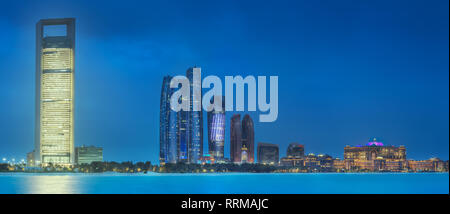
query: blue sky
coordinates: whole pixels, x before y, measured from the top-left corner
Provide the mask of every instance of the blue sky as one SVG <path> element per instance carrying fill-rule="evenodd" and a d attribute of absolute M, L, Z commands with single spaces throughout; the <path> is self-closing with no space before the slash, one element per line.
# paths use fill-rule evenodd
<path fill-rule="evenodd" d="M 290 141 L 304 144 L 306 152 L 321 153 L 342 157 L 344 145 L 364 144 L 371 137 L 377 137 L 387 144 L 406 146 L 408 158 L 425 159 L 435 156 L 448 160 L 449 142 L 449 23 L 448 1 L 276 1 L 60 1 L 15 1 L 3 2 L 0 8 L 0 104 L 0 156 L 22 158 L 33 149 L 34 122 L 35 24 L 41 18 L 76 17 L 76 100 L 75 137 L 76 145 L 103 145 L 105 160 L 157 161 L 159 149 L 159 99 L 163 75 L 183 75 L 188 67 L 196 65 L 202 67 L 203 76 L 216 75 L 224 79 L 224 75 L 279 75 L 279 119 L 272 123 L 257 123 L 257 113 L 251 113 L 255 121 L 256 142 L 267 142 L 279 144 L 283 156 Z M 229 123 L 227 123 L 225 153 L 229 156 Z M 228 112 L 227 122 L 233 113 Z"/>

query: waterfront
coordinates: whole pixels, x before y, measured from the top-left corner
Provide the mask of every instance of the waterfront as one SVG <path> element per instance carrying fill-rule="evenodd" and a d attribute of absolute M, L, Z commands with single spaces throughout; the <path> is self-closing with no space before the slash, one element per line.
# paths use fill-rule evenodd
<path fill-rule="evenodd" d="M 167 194 L 217 194 L 221 193 L 230 194 L 244 193 L 249 194 L 262 194 L 266 193 L 277 194 L 348 194 L 432 194 L 449 194 L 449 173 L 294 173 L 204 173 L 196 174 L 160 173 L 138 174 L 106 173 L 93 174 L 71 173 L 0 173 L 0 193 L 73 193 L 96 194 L 110 194 L 115 193 L 122 194 Z"/>

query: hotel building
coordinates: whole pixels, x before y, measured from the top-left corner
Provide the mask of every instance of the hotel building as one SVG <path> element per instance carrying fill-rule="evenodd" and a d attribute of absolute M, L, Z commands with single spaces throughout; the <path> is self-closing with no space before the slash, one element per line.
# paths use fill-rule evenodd
<path fill-rule="evenodd" d="M 405 168 L 406 162 L 406 148 L 403 146 L 398 147 L 392 146 L 387 146 L 380 142 L 378 142 L 375 137 L 365 145 L 349 146 L 344 147 L 344 158 L 347 170 L 357 170 L 380 171 L 385 170 L 396 171 L 400 171 Z"/>
<path fill-rule="evenodd" d="M 254 126 L 253 121 L 249 115 L 245 115 L 241 124 L 240 114 L 236 114 L 231 118 L 230 135 L 230 154 L 231 162 L 236 163 L 254 163 Z"/>

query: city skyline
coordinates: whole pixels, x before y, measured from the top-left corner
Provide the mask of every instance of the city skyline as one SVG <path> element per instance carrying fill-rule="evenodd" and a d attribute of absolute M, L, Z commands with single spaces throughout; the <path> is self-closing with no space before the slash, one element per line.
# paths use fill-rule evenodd
<path fill-rule="evenodd" d="M 347 20 L 340 14 L 328 15 L 338 19 L 325 21 L 310 13 L 315 18 L 314 25 L 303 24 L 289 8 L 278 5 L 275 9 L 276 13 L 286 12 L 283 18 L 266 18 L 259 13 L 253 14 L 244 8 L 233 8 L 234 14 L 221 13 L 220 9 L 204 3 L 204 9 L 218 12 L 222 25 L 216 26 L 208 22 L 200 27 L 195 25 L 196 21 L 205 19 L 209 14 L 191 17 L 185 22 L 175 23 L 167 16 L 163 16 L 162 21 L 154 23 L 140 22 L 114 32 L 115 19 L 104 21 L 105 25 L 100 27 L 99 20 L 89 19 L 93 10 L 67 9 L 48 11 L 47 15 L 36 12 L 22 18 L 16 4 L 7 2 L 9 11 L 0 10 L 0 26 L 7 32 L 0 36 L 6 46 L 0 50 L 0 91 L 2 98 L 0 109 L 0 134 L 5 137 L 0 141 L 0 156 L 22 158 L 33 149 L 34 135 L 34 36 L 34 25 L 39 19 L 49 17 L 77 17 L 76 59 L 77 77 L 75 112 L 76 146 L 84 144 L 98 145 L 105 148 L 105 160 L 132 161 L 150 160 L 157 164 L 159 147 L 158 122 L 161 80 L 164 75 L 177 75 L 193 64 L 201 66 L 203 73 L 217 75 L 278 74 L 280 78 L 280 110 L 277 122 L 266 124 L 255 122 L 255 142 L 269 142 L 279 145 L 282 156 L 291 142 L 307 145 L 308 152 L 329 154 L 335 157 L 342 157 L 344 146 L 362 144 L 373 136 L 381 137 L 387 144 L 408 146 L 408 158 L 425 159 L 436 156 L 448 160 L 448 28 L 441 30 L 442 26 L 448 25 L 448 14 L 429 5 L 435 12 L 426 19 L 420 19 L 422 12 L 414 11 L 415 1 L 411 7 L 403 8 L 400 3 L 393 4 L 394 10 L 407 11 L 407 18 L 394 14 L 392 23 L 385 23 L 383 17 L 357 13 L 346 3 L 341 8 L 362 21 L 347 27 L 342 24 Z M 292 3 L 295 10 L 307 5 L 317 12 L 328 9 L 312 3 Z M 291 25 L 308 29 L 310 34 L 292 30 L 288 25 L 271 25 L 271 20 L 277 24 L 287 21 Z M 260 23 L 267 23 L 277 29 L 280 34 L 265 31 Z M 185 35 L 179 36 L 164 25 L 187 30 Z M 253 31 L 248 33 L 237 20 L 246 20 Z M 131 36 L 129 32 L 135 33 L 142 26 L 147 27 L 142 31 L 143 37 Z M 229 136 L 225 134 L 225 154 L 229 154 Z M 231 115 L 244 112 L 227 112 L 226 123 L 230 124 Z M 208 139 L 204 133 L 202 147 L 207 148 Z M 195 30 L 205 28 L 204 35 L 195 34 Z M 381 29 L 375 18 L 389 27 Z M 117 11 L 119 7 L 113 4 L 106 9 Z M 253 40 L 255 32 L 263 32 L 257 40 Z M 261 49 L 260 42 L 273 44 Z M 183 24 L 191 26 L 193 30 L 184 29 Z M 325 36 L 322 32 L 330 32 L 335 36 Z M 249 15 L 254 15 L 262 20 L 253 20 Z M 435 21 L 442 16 L 447 16 L 446 20 Z M 269 11 L 268 7 L 262 6 L 261 11 Z M 220 37 L 215 30 L 226 34 Z M 202 126 L 207 127 L 207 121 L 203 120 Z M 231 133 L 227 124 L 225 133 Z M 30 10 L 32 6 L 26 6 L 24 11 Z M 329 22 L 339 27 L 330 27 Z M 72 4 L 79 6 L 86 2 Z M 131 12 L 129 19 L 135 18 Z M 390 34 L 393 39 L 385 39 Z M 420 47 L 417 43 L 427 44 Z M 405 41 L 403 35 L 409 35 Z"/>

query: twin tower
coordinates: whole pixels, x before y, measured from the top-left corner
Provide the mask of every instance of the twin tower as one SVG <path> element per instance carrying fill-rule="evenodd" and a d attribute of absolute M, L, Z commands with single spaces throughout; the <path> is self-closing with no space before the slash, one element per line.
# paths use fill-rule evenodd
<path fill-rule="evenodd" d="M 173 111 L 170 107 L 170 99 L 172 95 L 177 89 L 170 87 L 172 76 L 164 76 L 162 84 L 160 106 L 160 164 L 184 162 L 187 163 L 200 163 L 206 161 L 213 163 L 221 163 L 228 162 L 224 157 L 225 127 L 226 123 L 225 110 L 225 97 L 221 95 L 222 103 L 222 110 L 213 110 L 207 113 L 208 155 L 203 156 L 203 114 L 202 109 L 199 111 L 193 111 L 193 105 L 199 104 L 193 98 L 191 93 L 189 103 L 190 111 Z M 253 122 L 249 115 L 245 115 L 241 123 L 240 115 L 236 114 L 231 118 L 230 137 L 230 161 L 236 163 L 241 163 L 245 162 L 254 163 L 254 127 Z M 195 87 L 193 79 L 193 73 L 202 71 L 200 67 L 189 68 L 186 72 L 186 76 L 190 83 L 190 92 Z"/>

